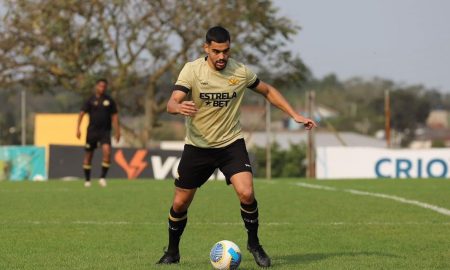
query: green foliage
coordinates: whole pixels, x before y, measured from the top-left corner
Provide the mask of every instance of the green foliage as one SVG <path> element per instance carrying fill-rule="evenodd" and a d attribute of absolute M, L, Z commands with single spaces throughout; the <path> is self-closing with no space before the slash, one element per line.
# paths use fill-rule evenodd
<path fill-rule="evenodd" d="M 446 146 L 445 141 L 441 140 L 436 140 L 432 141 L 432 147 L 435 148 L 445 148 Z"/>
<path fill-rule="evenodd" d="M 305 177 L 306 173 L 306 145 L 302 143 L 296 144 L 290 144 L 290 147 L 287 149 L 282 149 L 277 143 L 273 143 L 271 149 L 271 163 L 272 177 Z M 255 156 L 257 166 L 256 177 L 266 177 L 266 170 L 265 172 L 266 165 L 266 148 L 260 147 L 255 147 L 252 151 Z"/>
<path fill-rule="evenodd" d="M 405 146 L 414 138 L 414 132 L 417 127 L 425 125 L 426 120 L 429 113 L 432 109 L 443 108 L 450 109 L 450 96 L 439 92 L 433 89 L 429 89 L 421 85 L 405 85 L 396 83 L 386 79 L 376 78 L 367 80 L 360 78 L 355 78 L 344 81 L 340 81 L 335 75 L 331 74 L 321 79 L 310 80 L 306 87 L 316 91 L 316 104 L 323 105 L 337 111 L 339 116 L 329 120 L 337 130 L 355 131 L 361 133 L 371 135 L 380 130 L 384 130 L 385 120 L 385 91 L 388 90 L 390 97 L 391 128 L 396 131 L 404 135 L 401 143 Z"/>
<path fill-rule="evenodd" d="M 19 120 L 20 118 L 20 110 L 18 110 L 20 102 L 20 91 L 4 90 L 0 92 L 0 99 L 2 103 L 0 107 L 0 145 L 14 145 L 20 143 L 20 138 L 21 128 Z"/>
<path fill-rule="evenodd" d="M 166 84 L 174 81 L 174 77 L 186 61 L 195 59 L 203 54 L 202 47 L 206 30 L 215 25 L 222 25 L 230 30 L 232 37 L 233 56 L 241 61 L 258 66 L 270 65 L 277 66 L 281 71 L 286 65 L 291 69 L 297 65 L 285 45 L 300 28 L 288 18 L 279 15 L 271 0 L 245 1 L 205 1 L 197 0 L 175 1 L 148 1 L 144 0 L 124 1 L 63 1 L 43 0 L 27 1 L 23 0 L 9 1 L 4 0 L 2 4 L 7 11 L 0 28 L 0 88 L 10 84 L 19 84 L 35 91 L 42 92 L 61 90 L 72 91 L 84 96 L 91 93 L 94 80 L 100 76 L 109 78 L 112 92 L 123 112 L 145 115 L 141 130 L 127 129 L 127 133 L 134 135 L 134 139 L 145 146 L 153 137 L 153 130 L 157 125 L 159 116 L 165 111 L 167 98 L 170 93 Z"/>

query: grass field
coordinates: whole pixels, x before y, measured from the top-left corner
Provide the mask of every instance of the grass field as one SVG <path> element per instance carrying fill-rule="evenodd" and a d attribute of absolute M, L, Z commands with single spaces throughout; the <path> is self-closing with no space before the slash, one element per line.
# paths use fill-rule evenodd
<path fill-rule="evenodd" d="M 181 245 L 181 264 L 177 266 L 164 266 L 158 267 L 154 264 L 162 254 L 163 247 L 167 245 L 167 233 L 166 220 L 173 193 L 173 181 L 110 181 L 109 186 L 103 189 L 96 184 L 87 190 L 80 181 L 71 182 L 49 181 L 40 183 L 25 182 L 21 183 L 0 182 L 0 269 L 205 269 L 212 269 L 209 260 L 209 250 L 216 241 L 226 239 L 236 242 L 243 250 L 243 260 L 240 269 L 258 269 L 251 256 L 245 249 L 246 234 L 239 214 L 239 204 L 233 191 L 222 182 L 210 182 L 200 189 L 189 211 L 189 220 Z M 260 207 L 260 239 L 267 252 L 271 255 L 274 269 L 450 269 L 450 180 L 390 180 L 368 181 L 316 181 L 297 179 L 283 179 L 268 181 L 256 180 L 255 187 Z M 350 190 L 364 191 L 369 193 L 355 193 Z M 326 190 L 315 185 L 330 187 Z"/>

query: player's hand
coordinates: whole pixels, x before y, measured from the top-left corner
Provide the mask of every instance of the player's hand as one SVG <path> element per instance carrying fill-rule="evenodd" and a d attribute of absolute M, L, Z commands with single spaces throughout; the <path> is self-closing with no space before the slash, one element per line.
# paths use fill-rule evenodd
<path fill-rule="evenodd" d="M 179 104 L 179 113 L 186 116 L 193 116 L 197 113 L 198 109 L 196 107 L 194 102 L 192 101 L 184 101 Z"/>
<path fill-rule="evenodd" d="M 313 120 L 306 118 L 304 122 L 303 123 L 304 126 L 306 130 L 311 130 L 313 128 L 317 127 L 317 125 Z"/>
<path fill-rule="evenodd" d="M 303 124 L 306 130 L 311 130 L 313 128 L 317 127 L 317 125 L 312 119 L 301 117 L 296 117 L 295 120 L 298 124 L 299 123 Z"/>
<path fill-rule="evenodd" d="M 76 134 L 77 139 L 80 139 L 81 137 L 81 132 L 78 128 Z"/>

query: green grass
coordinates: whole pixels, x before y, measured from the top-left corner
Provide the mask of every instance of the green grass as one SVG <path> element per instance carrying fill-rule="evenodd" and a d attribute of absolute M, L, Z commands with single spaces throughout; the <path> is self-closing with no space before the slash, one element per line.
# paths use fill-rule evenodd
<path fill-rule="evenodd" d="M 83 187 L 81 181 L 73 182 L 50 181 L 40 183 L 24 182 L 20 183 L 0 182 L 0 269 L 204 269 L 212 269 L 209 262 L 209 250 L 216 241 L 226 239 L 236 242 L 242 249 L 243 259 L 240 269 L 258 269 L 250 255 L 245 249 L 246 235 L 240 216 L 239 203 L 232 189 L 221 182 L 209 182 L 200 189 L 189 211 L 189 220 L 181 244 L 181 265 L 157 267 L 153 264 L 161 257 L 163 247 L 167 245 L 167 232 L 166 221 L 173 194 L 173 181 L 111 181 L 105 190 L 95 184 L 89 190 Z M 260 212 L 260 238 L 267 252 L 271 255 L 274 269 L 450 269 L 450 217 L 427 209 L 387 199 L 350 194 L 344 189 L 350 189 L 394 195 L 435 205 L 450 210 L 450 180 L 390 180 L 368 181 L 312 181 L 296 179 L 271 180 L 271 182 L 256 180 L 255 186 Z M 335 187 L 334 191 L 314 189 L 297 186 L 298 182 Z"/>

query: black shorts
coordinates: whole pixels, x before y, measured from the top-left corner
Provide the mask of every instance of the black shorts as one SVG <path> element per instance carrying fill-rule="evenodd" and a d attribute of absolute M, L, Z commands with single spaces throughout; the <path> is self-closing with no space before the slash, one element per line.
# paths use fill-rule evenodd
<path fill-rule="evenodd" d="M 220 169 L 226 178 L 227 184 L 231 184 L 230 180 L 233 175 L 240 172 L 248 172 L 252 173 L 252 170 L 244 139 L 239 139 L 228 146 L 221 148 L 201 148 L 185 144 L 178 170 L 179 177 L 175 181 L 175 186 L 185 189 L 191 189 L 200 187 L 209 179 L 216 169 Z"/>
<path fill-rule="evenodd" d="M 111 131 L 88 131 L 87 133 L 85 149 L 87 151 L 94 151 L 97 147 L 100 143 L 100 145 L 106 144 L 111 145 Z"/>

